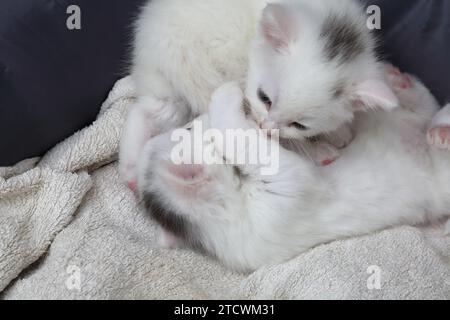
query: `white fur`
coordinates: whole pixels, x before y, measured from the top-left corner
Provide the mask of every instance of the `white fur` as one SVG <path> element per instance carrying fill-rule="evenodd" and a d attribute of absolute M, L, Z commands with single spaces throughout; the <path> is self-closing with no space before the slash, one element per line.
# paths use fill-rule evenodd
<path fill-rule="evenodd" d="M 150 137 L 184 124 L 198 115 L 207 112 L 210 96 L 216 88 L 229 81 L 237 81 L 246 87 L 246 94 L 252 106 L 255 119 L 263 125 L 267 124 L 280 129 L 282 138 L 299 139 L 333 131 L 353 118 L 355 102 L 368 106 L 394 107 L 396 102 L 385 85 L 372 50 L 373 42 L 366 28 L 365 18 L 355 0 L 289 0 L 271 1 L 271 5 L 267 6 L 268 0 L 152 0 L 144 8 L 137 22 L 132 75 L 137 86 L 138 101 L 131 111 L 123 136 L 120 153 L 120 169 L 122 177 L 129 183 L 134 183 L 136 178 L 136 163 L 145 141 Z M 342 65 L 324 61 L 323 54 L 324 43 L 320 38 L 320 27 L 330 14 L 345 15 L 359 26 L 367 51 L 349 64 Z M 270 112 L 257 96 L 258 88 L 263 88 L 274 102 Z M 342 96 L 337 99 L 331 99 L 330 92 L 338 81 L 346 81 Z M 290 125 L 297 120 L 308 126 L 308 130 L 303 133 Z"/>
<path fill-rule="evenodd" d="M 245 178 L 237 176 L 231 166 L 205 166 L 202 174 L 189 181 L 180 179 L 170 171 L 170 133 L 156 137 L 147 144 L 140 163 L 139 189 L 142 195 L 148 192 L 156 193 L 166 207 L 191 221 L 196 227 L 193 236 L 199 240 L 207 251 L 232 268 L 243 270 L 251 270 L 266 265 L 285 261 L 314 246 L 337 239 L 363 234 L 402 224 L 421 224 L 434 219 L 439 219 L 450 213 L 450 154 L 429 147 L 426 142 L 426 131 L 433 115 L 439 108 L 432 96 L 418 81 L 414 81 L 414 87 L 404 92 L 397 90 L 403 101 L 418 101 L 391 112 L 381 111 L 357 114 L 355 124 L 356 138 L 339 159 L 333 165 L 323 168 L 316 167 L 301 155 L 281 148 L 279 175 L 261 177 L 255 167 L 239 166 Z M 241 106 L 243 95 L 236 85 L 226 85 L 217 91 L 212 100 L 209 117 L 200 117 L 207 129 L 210 125 L 216 128 L 249 128 L 255 126 L 242 115 Z"/>

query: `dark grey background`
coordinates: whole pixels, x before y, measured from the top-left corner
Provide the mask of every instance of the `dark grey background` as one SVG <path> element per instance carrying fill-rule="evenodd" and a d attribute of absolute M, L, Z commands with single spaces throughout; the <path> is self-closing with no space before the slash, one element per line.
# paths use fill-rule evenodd
<path fill-rule="evenodd" d="M 362 2 L 379 5 L 382 10 L 382 30 L 378 33 L 380 36 L 381 52 L 383 56 L 405 71 L 418 75 L 433 92 L 442 104 L 450 102 L 450 0 L 365 0 Z"/>
<path fill-rule="evenodd" d="M 126 74 L 127 56 L 131 42 L 131 24 L 139 6 L 145 0 L 0 0 L 0 166 L 11 165 L 23 159 L 41 155 L 57 143 L 89 124 L 94 120 L 102 103 L 115 81 Z M 80 6 L 82 11 L 82 30 L 71 31 L 66 27 L 67 7 L 73 4 Z"/>
<path fill-rule="evenodd" d="M 102 103 L 115 81 L 126 74 L 129 49 L 131 41 L 131 24 L 144 0 L 0 0 L 0 166 L 11 165 L 23 159 L 41 155 L 57 143 L 94 121 Z M 402 68 L 420 76 L 442 102 L 450 100 L 450 1 L 442 0 L 373 0 L 368 3 L 381 5 L 383 15 L 381 36 L 384 44 L 382 51 L 384 55 Z M 82 30 L 72 32 L 66 28 L 66 9 L 71 3 L 82 7 Z"/>

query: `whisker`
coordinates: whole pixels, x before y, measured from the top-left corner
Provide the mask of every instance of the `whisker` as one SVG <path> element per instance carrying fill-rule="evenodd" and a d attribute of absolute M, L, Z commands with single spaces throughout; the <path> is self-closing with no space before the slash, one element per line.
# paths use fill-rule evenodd
<path fill-rule="evenodd" d="M 315 162 L 314 161 L 312 157 L 308 151 L 303 145 L 303 143 L 299 143 L 298 146 L 306 156 L 311 162 Z M 305 139 L 307 145 L 311 146 L 313 144 L 310 141 L 306 140 Z"/>

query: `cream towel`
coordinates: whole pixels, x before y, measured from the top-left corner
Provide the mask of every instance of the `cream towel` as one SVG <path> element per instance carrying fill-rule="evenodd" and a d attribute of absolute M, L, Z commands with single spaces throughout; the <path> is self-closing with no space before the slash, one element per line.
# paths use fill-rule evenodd
<path fill-rule="evenodd" d="M 119 81 L 103 106 L 97 121 L 53 149 L 41 161 L 36 169 L 29 170 L 34 161 L 22 163 L 19 167 L 0 170 L 0 174 L 10 179 L 0 181 L 0 290 L 4 299 L 205 299 L 228 298 L 273 299 L 450 299 L 450 237 L 444 236 L 444 225 L 425 228 L 404 227 L 388 230 L 375 234 L 319 246 L 282 265 L 267 267 L 248 275 L 231 272 L 212 260 L 188 251 L 174 251 L 159 249 L 156 240 L 156 227 L 145 212 L 140 210 L 132 194 L 118 179 L 116 158 L 120 134 L 128 108 L 135 98 L 130 78 Z M 22 271 L 39 258 L 39 262 Z"/>

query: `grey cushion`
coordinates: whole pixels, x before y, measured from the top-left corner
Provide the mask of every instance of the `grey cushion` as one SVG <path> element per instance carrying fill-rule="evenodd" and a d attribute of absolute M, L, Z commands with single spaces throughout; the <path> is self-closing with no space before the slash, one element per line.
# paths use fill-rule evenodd
<path fill-rule="evenodd" d="M 41 155 L 54 145 L 90 123 L 94 120 L 102 103 L 115 81 L 126 73 L 127 54 L 132 35 L 131 24 L 139 6 L 144 0 L 12 0 L 0 0 L 0 166 L 11 165 L 23 159 Z M 66 25 L 68 5 L 77 4 L 81 9 L 81 30 L 69 30 Z"/>

